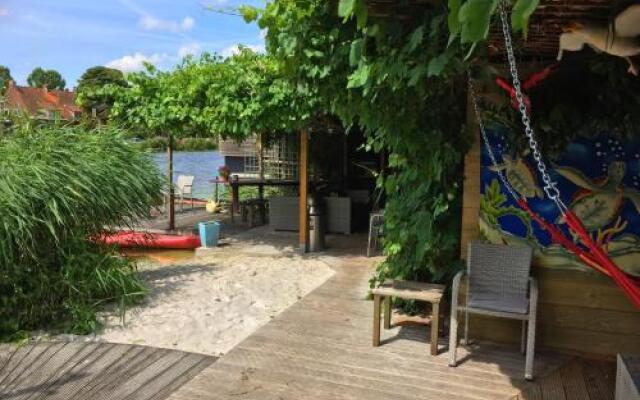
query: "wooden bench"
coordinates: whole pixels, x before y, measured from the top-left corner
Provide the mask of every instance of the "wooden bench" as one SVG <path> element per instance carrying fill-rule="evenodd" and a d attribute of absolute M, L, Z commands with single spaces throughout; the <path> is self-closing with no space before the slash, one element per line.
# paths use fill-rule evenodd
<path fill-rule="evenodd" d="M 431 355 L 437 355 L 438 351 L 438 338 L 440 315 L 439 317 L 440 308 L 439 306 L 445 289 L 445 285 L 432 284 L 416 282 L 395 280 L 384 283 L 371 291 L 374 298 L 373 333 L 373 346 L 380 346 L 380 308 L 382 300 L 384 300 L 384 329 L 390 329 L 391 321 L 391 298 L 395 297 L 407 300 L 413 300 L 426 302 L 432 304 L 431 330 L 430 337 Z"/>

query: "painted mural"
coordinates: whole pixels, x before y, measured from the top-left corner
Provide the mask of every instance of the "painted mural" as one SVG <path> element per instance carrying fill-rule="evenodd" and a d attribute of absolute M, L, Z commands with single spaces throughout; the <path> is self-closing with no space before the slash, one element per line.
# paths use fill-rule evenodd
<path fill-rule="evenodd" d="M 563 200 L 580 218 L 595 240 L 606 249 L 613 260 L 628 273 L 640 276 L 640 141 L 623 143 L 619 140 L 603 134 L 593 138 L 576 140 L 569 145 L 563 154 L 549 164 L 551 176 L 558 184 Z M 489 132 L 490 143 L 501 164 L 493 166 L 484 145 L 482 149 L 480 230 L 483 236 L 493 243 L 528 244 L 534 248 L 534 262 L 536 266 L 554 268 L 569 268 L 591 270 L 570 253 L 551 241 L 548 234 L 543 230 L 523 211 L 519 208 L 500 182 L 497 171 L 503 171 L 511 185 L 518 193 L 526 197 L 532 209 L 548 221 L 555 222 L 570 238 L 570 234 L 553 202 L 545 198 L 540 179 L 531 157 L 527 154 L 517 154 L 510 146 L 499 128 L 491 128 Z"/>

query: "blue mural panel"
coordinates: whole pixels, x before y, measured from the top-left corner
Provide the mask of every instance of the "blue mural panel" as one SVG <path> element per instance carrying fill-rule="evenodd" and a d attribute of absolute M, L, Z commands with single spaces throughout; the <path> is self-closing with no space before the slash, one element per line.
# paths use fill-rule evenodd
<path fill-rule="evenodd" d="M 640 141 L 624 142 L 603 133 L 594 138 L 578 139 L 568 145 L 565 151 L 552 162 L 547 160 L 551 176 L 558 184 L 563 202 L 579 216 L 595 240 L 607 250 L 616 263 L 628 272 L 640 277 Z M 515 201 L 499 180 L 497 171 L 502 171 L 510 183 L 519 194 L 525 196 L 532 209 L 546 220 L 557 224 L 566 235 L 571 236 L 555 204 L 544 196 L 540 176 L 530 155 L 516 153 L 505 138 L 503 128 L 495 127 L 488 130 L 490 144 L 500 164 L 493 166 L 486 148 L 482 145 L 481 170 L 481 186 L 482 198 L 480 222 L 481 231 L 491 242 L 512 243 L 526 243 L 533 247 L 536 265 L 560 268 L 588 268 L 556 244 L 552 243 L 548 234 L 519 209 Z"/>

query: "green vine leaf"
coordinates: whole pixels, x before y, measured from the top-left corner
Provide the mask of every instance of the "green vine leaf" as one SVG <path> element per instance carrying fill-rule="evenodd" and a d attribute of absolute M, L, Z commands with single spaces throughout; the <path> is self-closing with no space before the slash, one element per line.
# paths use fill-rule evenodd
<path fill-rule="evenodd" d="M 344 19 L 348 19 L 353 13 L 354 12 L 355 0 L 341 0 L 339 1 L 338 10 L 338 15 Z"/>
<path fill-rule="evenodd" d="M 430 60 L 427 70 L 427 75 L 430 77 L 435 76 L 439 76 L 443 71 L 445 67 L 449 60 L 449 57 L 447 53 L 443 53 L 438 56 Z"/>
<path fill-rule="evenodd" d="M 259 10 L 255 7 L 247 5 L 242 5 L 238 7 L 238 10 L 246 23 L 250 23 L 255 21 L 258 19 L 259 15 Z"/>
<path fill-rule="evenodd" d="M 364 86 L 367 82 L 369 78 L 370 74 L 371 66 L 367 64 L 368 65 L 363 65 L 358 68 L 349 78 L 347 88 L 349 89 L 358 88 Z"/>
<path fill-rule="evenodd" d="M 528 26 L 530 17 L 539 5 L 539 0 L 517 0 L 513 8 L 511 20 L 513 29 L 515 31 L 522 31 L 526 40 L 528 33 Z"/>
<path fill-rule="evenodd" d="M 355 39 L 351 44 L 349 56 L 349 64 L 352 66 L 356 66 L 360 60 L 360 59 L 362 55 L 363 43 L 363 39 Z"/>
<path fill-rule="evenodd" d="M 461 28 L 461 24 L 459 19 L 459 15 L 461 4 L 461 0 L 449 0 L 448 4 L 449 12 L 447 18 L 448 26 L 450 34 L 449 45 L 450 45 L 460 32 Z"/>
<path fill-rule="evenodd" d="M 475 43 L 487 38 L 489 31 L 491 19 L 499 4 L 499 0 L 469 0 L 461 6 L 458 16 L 461 24 L 461 41 L 464 43 Z"/>

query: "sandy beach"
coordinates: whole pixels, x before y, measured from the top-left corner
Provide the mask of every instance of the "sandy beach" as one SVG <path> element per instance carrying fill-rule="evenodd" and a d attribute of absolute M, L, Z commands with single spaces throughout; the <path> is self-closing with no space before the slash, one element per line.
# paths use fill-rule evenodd
<path fill-rule="evenodd" d="M 189 262 L 181 261 L 173 265 L 160 265 L 156 262 L 141 263 L 140 269 L 150 288 L 150 293 L 143 304 L 128 311 L 124 323 L 117 317 L 108 317 L 105 329 L 92 339 L 118 343 L 140 344 L 219 356 L 225 353 L 261 326 L 327 280 L 335 272 L 322 260 L 304 258 L 292 252 L 283 253 L 269 246 L 234 243 L 213 254 L 195 258 Z"/>

